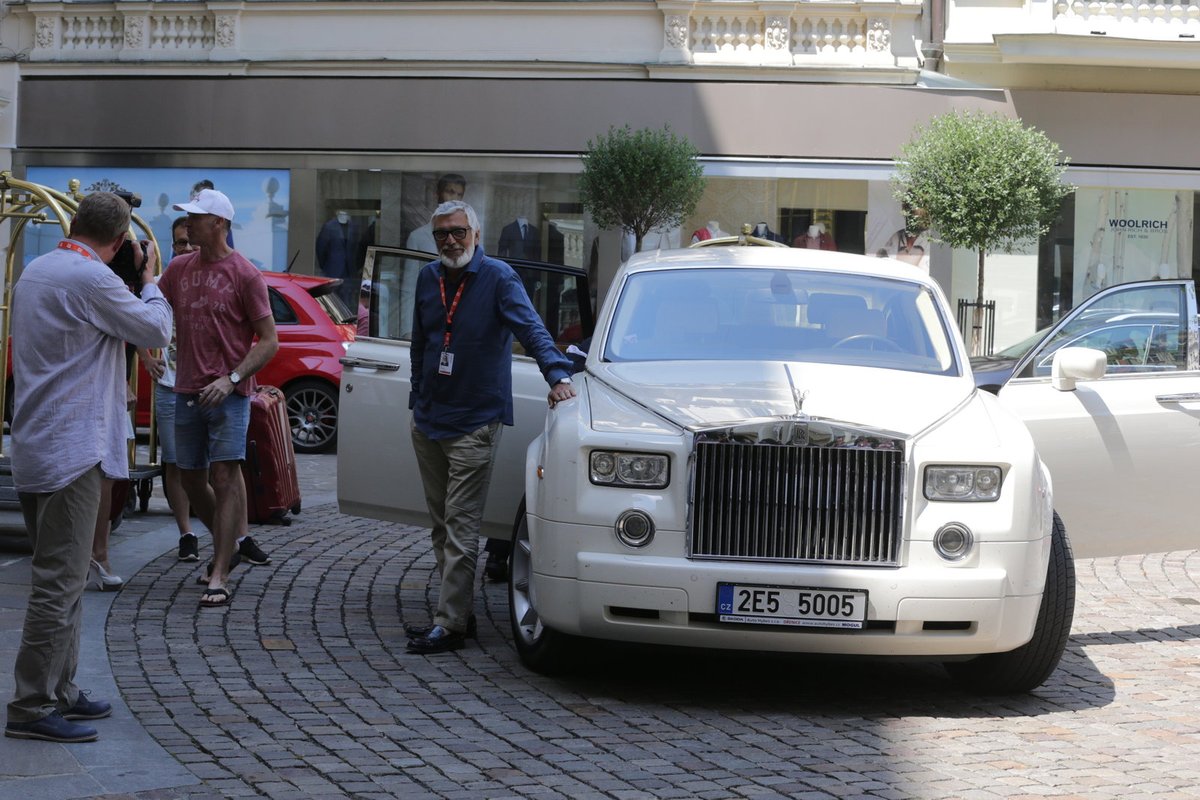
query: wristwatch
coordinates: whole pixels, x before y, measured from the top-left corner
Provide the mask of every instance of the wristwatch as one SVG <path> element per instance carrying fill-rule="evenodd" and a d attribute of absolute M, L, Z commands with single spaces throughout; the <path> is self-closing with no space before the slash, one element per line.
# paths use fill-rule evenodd
<path fill-rule="evenodd" d="M 242 376 L 235 370 L 230 373 L 228 377 L 231 383 L 236 386 L 242 379 Z"/>
<path fill-rule="evenodd" d="M 564 377 L 559 380 L 556 385 L 560 384 L 564 384 L 571 385 L 572 381 L 570 377 Z"/>

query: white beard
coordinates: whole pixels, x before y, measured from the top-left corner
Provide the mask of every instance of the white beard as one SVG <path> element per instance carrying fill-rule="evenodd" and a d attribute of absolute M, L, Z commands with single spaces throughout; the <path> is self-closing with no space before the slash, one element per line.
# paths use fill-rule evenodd
<path fill-rule="evenodd" d="M 472 243 L 464 247 L 463 253 L 456 258 L 450 258 L 444 255 L 441 258 L 442 264 L 448 269 L 460 269 L 470 264 L 473 258 L 476 244 Z"/>

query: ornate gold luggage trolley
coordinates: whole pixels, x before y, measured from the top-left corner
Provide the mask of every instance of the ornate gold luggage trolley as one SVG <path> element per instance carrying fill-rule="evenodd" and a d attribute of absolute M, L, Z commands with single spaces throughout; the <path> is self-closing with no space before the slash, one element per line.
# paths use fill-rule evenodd
<path fill-rule="evenodd" d="M 59 224 L 65 237 L 69 231 L 70 221 L 84 196 L 78 180 L 71 179 L 66 193 L 45 186 L 16 179 L 7 170 L 0 173 L 0 222 L 8 222 L 10 226 L 0 316 L 0 362 L 6 365 L 5 381 L 0 382 L 0 408 L 4 408 L 4 422 L 11 422 L 12 392 L 11 362 L 8 350 L 10 342 L 10 309 L 18 238 L 28 224 Z M 150 394 L 149 463 L 141 466 L 136 461 L 136 439 L 129 442 L 130 479 L 135 483 L 136 499 L 142 512 L 147 509 L 155 477 L 162 473 L 157 454 L 157 433 L 153 411 L 154 393 Z M 10 459 L 4 449 L 4 441 L 0 437 L 0 507 L 20 508 L 12 480 Z M 155 241 L 153 230 L 135 213 L 131 223 L 150 240 Z M 136 364 L 131 372 L 131 387 L 136 397 L 138 376 Z M 131 412 L 136 427 L 136 408 Z M 130 492 L 131 504 L 135 493 Z"/>

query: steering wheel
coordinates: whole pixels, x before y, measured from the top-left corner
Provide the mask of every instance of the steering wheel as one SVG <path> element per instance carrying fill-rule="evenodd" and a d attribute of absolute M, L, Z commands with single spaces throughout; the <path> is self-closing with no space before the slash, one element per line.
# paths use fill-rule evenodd
<path fill-rule="evenodd" d="M 897 352 L 903 352 L 902 348 L 895 342 L 885 337 L 871 334 L 859 334 L 846 337 L 833 344 L 833 347 L 858 347 L 873 350 L 878 349 L 874 346 L 876 343 L 883 345 L 882 349 Z M 860 347 L 862 344 L 867 344 L 865 348 Z"/>

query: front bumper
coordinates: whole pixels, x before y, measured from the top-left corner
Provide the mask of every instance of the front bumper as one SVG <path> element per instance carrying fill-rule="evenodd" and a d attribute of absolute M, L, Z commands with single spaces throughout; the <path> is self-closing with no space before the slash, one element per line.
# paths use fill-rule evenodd
<path fill-rule="evenodd" d="M 945 657 L 1009 651 L 1026 643 L 1032 635 L 1041 599 L 1040 589 L 1030 592 L 1030 574 L 1045 576 L 1047 549 L 1045 540 L 984 543 L 976 564 L 968 567 L 923 561 L 920 566 L 881 568 L 698 560 L 625 551 L 601 552 L 613 537 L 605 529 L 530 518 L 534 541 L 531 599 L 544 625 L 562 632 L 609 640 L 716 648 L 878 656 Z M 867 627 L 863 630 L 839 631 L 717 622 L 716 613 L 717 584 L 721 582 L 863 590 L 869 594 Z"/>

